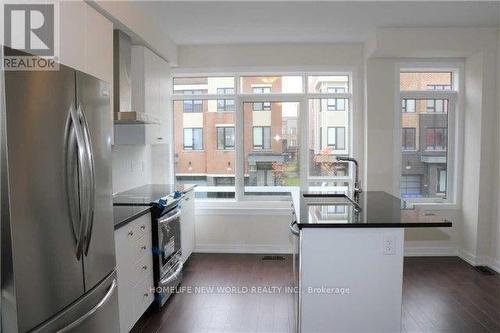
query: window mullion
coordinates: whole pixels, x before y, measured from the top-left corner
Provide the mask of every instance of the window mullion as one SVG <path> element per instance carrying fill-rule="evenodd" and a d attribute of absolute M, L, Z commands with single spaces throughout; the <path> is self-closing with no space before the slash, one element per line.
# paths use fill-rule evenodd
<path fill-rule="evenodd" d="M 235 91 L 237 94 L 235 97 L 235 166 L 235 198 L 237 202 L 243 200 L 244 192 L 244 167 L 245 163 L 244 158 L 244 127 L 243 104 L 239 94 L 240 90 L 240 76 L 236 74 L 235 79 Z"/>

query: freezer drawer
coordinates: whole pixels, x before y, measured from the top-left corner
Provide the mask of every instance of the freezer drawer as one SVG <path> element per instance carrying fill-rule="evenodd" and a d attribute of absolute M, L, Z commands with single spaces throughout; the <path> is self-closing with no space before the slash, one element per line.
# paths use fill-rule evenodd
<path fill-rule="evenodd" d="M 119 333 L 119 322 L 116 272 L 113 271 L 107 278 L 86 294 L 79 300 L 66 309 L 60 314 L 34 331 L 35 332 L 70 332 L 74 333 L 101 332 L 112 333 L 114 332 Z"/>

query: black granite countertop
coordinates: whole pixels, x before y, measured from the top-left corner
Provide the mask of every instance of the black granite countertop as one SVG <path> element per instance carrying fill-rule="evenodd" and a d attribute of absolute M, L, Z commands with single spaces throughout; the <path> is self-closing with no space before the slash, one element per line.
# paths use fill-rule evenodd
<path fill-rule="evenodd" d="M 171 184 L 149 184 L 138 187 L 122 192 L 116 193 L 113 198 L 114 226 L 115 230 L 138 218 L 152 210 L 152 202 L 169 195 L 176 191 L 180 191 L 186 193 L 194 189 L 196 185 L 186 184 L 173 185 Z"/>
<path fill-rule="evenodd" d="M 360 210 L 347 200 L 343 198 L 338 194 L 330 194 L 330 197 L 325 196 L 319 197 L 304 197 L 312 193 L 306 192 L 302 192 L 300 196 L 300 216 L 297 222 L 299 228 L 319 227 L 322 228 L 386 228 L 435 227 L 452 227 L 452 222 L 431 212 L 422 209 L 415 205 L 410 204 L 391 195 L 385 192 L 377 191 L 370 191 L 361 193 L 359 201 Z"/>
<path fill-rule="evenodd" d="M 116 193 L 113 197 L 113 201 L 114 205 L 149 205 L 154 201 L 164 197 L 176 191 L 181 191 L 186 193 L 194 189 L 197 186 L 193 184 L 180 184 L 176 185 L 170 184 L 149 184 L 138 187 L 122 192 Z"/>
<path fill-rule="evenodd" d="M 153 207 L 147 206 L 113 206 L 114 222 L 114 230 L 118 229 L 132 221 L 150 212 Z"/>

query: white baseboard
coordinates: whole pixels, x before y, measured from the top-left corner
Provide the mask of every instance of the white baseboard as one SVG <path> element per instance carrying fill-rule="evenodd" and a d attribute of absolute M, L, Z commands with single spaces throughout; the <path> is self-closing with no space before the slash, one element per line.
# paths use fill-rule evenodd
<path fill-rule="evenodd" d="M 193 252 L 200 253 L 237 253 L 260 254 L 291 254 L 291 247 L 284 245 L 271 245 L 249 244 L 197 244 Z"/>
<path fill-rule="evenodd" d="M 460 258 L 467 262 L 471 265 L 476 266 L 487 266 L 499 273 L 500 273 L 500 260 L 496 260 L 490 257 L 484 256 L 477 256 L 465 250 L 461 249 L 460 249 L 458 254 Z"/>
<path fill-rule="evenodd" d="M 457 256 L 474 266 L 485 265 L 500 273 L 500 260 L 494 260 L 488 257 L 478 257 L 462 249 L 457 250 L 457 249 L 451 246 L 435 246 L 433 247 L 421 245 L 423 246 L 406 246 L 404 252 L 404 256 L 408 257 L 421 256 Z M 197 244 L 194 250 L 195 253 L 217 253 L 260 254 L 291 254 L 291 247 L 284 245 L 272 245 L 250 244 Z"/>
<path fill-rule="evenodd" d="M 457 256 L 458 254 L 456 248 L 449 246 L 436 246 L 432 247 L 428 246 L 405 246 L 404 253 L 404 257 L 425 256 Z"/>
<path fill-rule="evenodd" d="M 496 260 L 492 259 L 490 264 L 489 267 L 496 271 L 498 273 L 500 273 L 500 260 Z"/>

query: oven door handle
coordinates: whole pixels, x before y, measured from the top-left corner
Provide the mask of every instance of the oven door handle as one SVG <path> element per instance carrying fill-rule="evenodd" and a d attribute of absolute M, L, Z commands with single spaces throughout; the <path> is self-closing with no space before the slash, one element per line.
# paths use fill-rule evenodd
<path fill-rule="evenodd" d="M 173 280 L 177 279 L 178 275 L 179 275 L 183 268 L 183 264 L 184 264 L 182 260 L 179 260 L 177 264 L 176 263 L 177 267 L 175 270 L 171 275 L 160 280 L 160 284 L 162 285 L 166 285 L 173 281 Z"/>
<path fill-rule="evenodd" d="M 176 210 L 177 212 L 175 214 L 168 217 L 164 219 L 159 220 L 159 223 L 166 223 L 180 216 L 181 214 L 181 210 L 177 209 Z"/>

